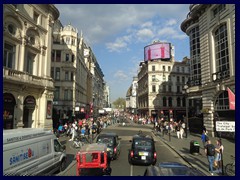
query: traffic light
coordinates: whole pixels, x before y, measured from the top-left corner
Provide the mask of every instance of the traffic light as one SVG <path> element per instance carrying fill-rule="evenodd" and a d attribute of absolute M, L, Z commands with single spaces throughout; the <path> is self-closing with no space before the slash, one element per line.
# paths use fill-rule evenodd
<path fill-rule="evenodd" d="M 173 121 L 173 111 L 171 110 L 169 110 L 169 120 L 172 121 Z"/>

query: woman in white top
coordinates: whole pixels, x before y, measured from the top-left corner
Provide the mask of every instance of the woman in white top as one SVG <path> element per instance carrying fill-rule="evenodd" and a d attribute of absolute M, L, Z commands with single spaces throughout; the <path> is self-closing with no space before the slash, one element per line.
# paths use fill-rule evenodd
<path fill-rule="evenodd" d="M 217 167 L 216 167 L 218 172 L 221 173 L 222 171 L 222 158 L 224 147 L 222 144 L 221 139 L 217 139 L 219 140 L 216 140 L 216 145 L 215 152 L 216 150 L 215 156 L 215 160 L 217 163 Z"/>

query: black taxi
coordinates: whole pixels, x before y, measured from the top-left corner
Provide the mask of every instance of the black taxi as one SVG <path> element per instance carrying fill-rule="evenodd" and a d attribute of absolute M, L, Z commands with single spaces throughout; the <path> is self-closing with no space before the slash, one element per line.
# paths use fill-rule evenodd
<path fill-rule="evenodd" d="M 129 141 L 133 144 L 131 144 L 131 149 L 129 150 L 128 159 L 129 163 L 133 165 L 155 165 L 157 161 L 157 154 L 156 152 L 154 140 L 152 136 L 146 135 L 144 134 L 140 131 L 139 133 L 133 136 L 132 140 Z"/>

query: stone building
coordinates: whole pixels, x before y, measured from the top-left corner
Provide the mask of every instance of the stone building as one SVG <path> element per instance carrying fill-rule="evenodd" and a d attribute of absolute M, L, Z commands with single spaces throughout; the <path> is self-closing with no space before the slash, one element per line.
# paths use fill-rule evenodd
<path fill-rule="evenodd" d="M 189 36 L 190 44 L 190 80 L 188 81 L 187 96 L 191 99 L 196 100 L 202 104 L 203 121 L 202 123 L 210 133 L 209 134 L 213 136 L 217 134 L 216 131 L 216 121 L 224 121 L 235 122 L 235 44 L 235 4 L 192 4 L 189 8 L 190 11 L 181 25 L 181 29 Z M 222 132 L 221 135 L 226 137 L 230 137 L 234 138 L 234 133 Z M 230 98 L 229 95 L 234 96 L 234 98 Z M 189 119 L 193 115 L 189 114 Z M 197 121 L 192 121 L 193 125 Z"/>
<path fill-rule="evenodd" d="M 138 115 L 146 117 L 158 118 L 160 117 L 166 120 L 176 120 L 174 121 L 182 120 L 186 112 L 186 96 L 181 92 L 188 79 L 189 73 L 189 69 L 188 58 L 184 58 L 182 62 L 175 61 L 174 56 L 174 47 L 170 43 L 155 42 L 145 48 L 145 56 L 144 62 L 140 62 L 140 67 L 138 75 L 137 102 Z M 150 54 L 150 50 L 158 49 L 152 54 Z"/>
<path fill-rule="evenodd" d="M 53 81 L 50 75 L 51 71 L 52 30 L 53 24 L 59 16 L 59 12 L 54 5 L 48 4 L 3 4 L 3 48 L 4 52 L 3 61 L 3 129 L 10 129 L 30 127 L 35 128 L 52 128 L 52 107 L 54 87 Z"/>

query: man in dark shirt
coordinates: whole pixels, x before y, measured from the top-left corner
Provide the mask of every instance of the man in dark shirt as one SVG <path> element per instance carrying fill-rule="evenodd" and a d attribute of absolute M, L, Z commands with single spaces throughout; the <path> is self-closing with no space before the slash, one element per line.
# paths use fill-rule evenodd
<path fill-rule="evenodd" d="M 205 153 L 208 159 L 209 165 L 209 170 L 211 174 L 212 176 L 213 174 L 213 168 L 214 160 L 215 150 L 215 146 L 210 142 L 212 141 L 208 140 L 206 145 L 205 148 Z"/>

